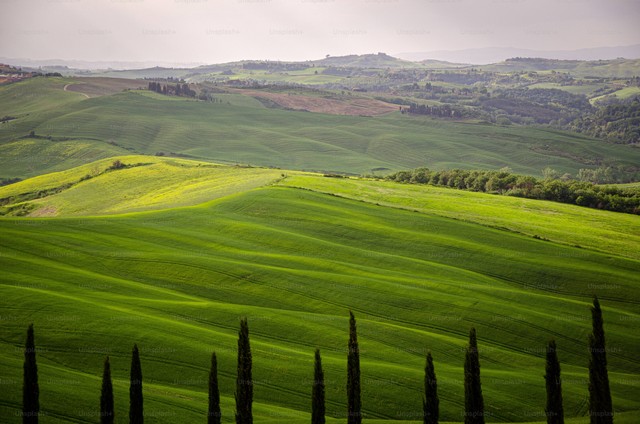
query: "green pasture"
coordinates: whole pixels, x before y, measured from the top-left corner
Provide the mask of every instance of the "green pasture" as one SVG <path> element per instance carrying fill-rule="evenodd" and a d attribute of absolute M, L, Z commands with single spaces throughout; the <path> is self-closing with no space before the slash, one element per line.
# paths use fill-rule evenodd
<path fill-rule="evenodd" d="M 506 221 L 512 209 L 514 226 L 489 223 L 495 196 L 483 194 L 466 202 L 479 205 L 476 219 L 466 210 L 467 219 L 443 209 L 444 192 L 378 182 L 291 175 L 274 187 L 252 169 L 227 168 L 228 178 L 241 180 L 234 192 L 194 206 L 100 217 L 0 218 L 0 285 L 2 330 L 0 340 L 0 366 L 3 385 L 0 414 L 17 423 L 21 399 L 22 346 L 28 323 L 35 323 L 44 422 L 96 422 L 102 361 L 110 354 L 115 382 L 117 417 L 127 417 L 129 353 L 134 342 L 140 346 L 144 379 L 145 407 L 150 421 L 161 423 L 205 421 L 206 383 L 210 352 L 217 351 L 225 422 L 232 422 L 236 346 L 239 317 L 248 317 L 253 351 L 256 422 L 308 422 L 314 348 L 321 348 L 325 370 L 329 422 L 344 423 L 348 310 L 357 316 L 361 353 L 365 421 L 415 420 L 421 409 L 424 357 L 430 349 L 436 362 L 443 421 L 462 421 L 464 348 L 470 326 L 478 329 L 484 398 L 491 422 L 540 422 L 544 411 L 544 346 L 551 337 L 557 339 L 562 366 L 566 416 L 585 423 L 591 297 L 597 293 L 603 305 L 612 391 L 615 409 L 630 422 L 640 408 L 638 345 L 640 263 L 635 254 L 624 251 L 624 241 L 580 248 L 572 246 L 625 231 L 637 237 L 639 224 L 636 216 L 612 214 L 565 205 L 544 206 L 536 213 L 546 212 L 550 223 L 536 222 L 547 241 L 533 238 L 519 222 L 526 210 L 547 202 L 526 201 L 517 205 L 503 204 L 499 219 Z M 133 171 L 145 173 L 155 165 L 165 174 L 172 165 L 162 159 L 157 164 L 115 171 L 95 178 L 93 202 L 118 200 L 109 188 L 111 175 Z M 559 232 L 562 224 L 574 220 L 575 235 Z M 167 197 L 168 204 L 179 205 L 180 197 Z M 631 220 L 610 224 L 619 215 Z M 181 170 L 191 179 L 193 168 Z"/>
<path fill-rule="evenodd" d="M 91 140 L 104 156 L 125 151 L 144 154 L 175 153 L 205 161 L 273 166 L 287 169 L 340 172 L 357 174 L 404 169 L 425 166 L 435 169 L 451 168 L 498 169 L 507 166 L 520 173 L 538 175 L 547 167 L 574 174 L 581 168 L 591 168 L 603 163 L 609 164 L 636 165 L 640 160 L 640 151 L 629 146 L 610 144 L 570 133 L 519 126 L 503 127 L 480 123 L 446 121 L 394 113 L 379 117 L 343 116 L 255 107 L 255 101 L 239 101 L 237 96 L 214 103 L 191 100 L 165 100 L 163 96 L 132 91 L 88 99 L 77 93 L 61 91 L 66 80 L 51 77 L 0 89 L 0 113 L 18 118 L 0 126 L 0 148 L 12 149 L 14 156 L 20 151 L 12 144 L 31 133 L 50 141 Z M 2 157 L 6 177 L 23 177 L 56 170 L 36 162 L 20 167 Z M 20 93 L 38 92 L 46 85 L 44 93 L 29 101 L 22 99 Z M 30 150 L 15 163 L 31 162 L 35 152 Z M 96 151 L 87 162 L 100 158 Z M 42 148 L 59 148 L 42 142 Z M 79 162 L 69 162 L 66 166 L 73 166 Z"/>

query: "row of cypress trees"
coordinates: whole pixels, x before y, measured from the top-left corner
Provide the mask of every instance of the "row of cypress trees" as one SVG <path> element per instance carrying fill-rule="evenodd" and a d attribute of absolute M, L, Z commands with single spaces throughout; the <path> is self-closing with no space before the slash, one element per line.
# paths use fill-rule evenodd
<path fill-rule="evenodd" d="M 589 412 L 591 424 L 613 424 L 613 410 L 608 378 L 605 342 L 602 313 L 598 300 L 595 296 L 591 310 L 593 331 L 589 338 Z M 253 424 L 252 406 L 253 396 L 252 361 L 248 324 L 246 318 L 240 321 L 235 399 L 236 403 L 235 419 L 237 424 Z M 471 328 L 465 355 L 464 372 L 465 406 L 465 424 L 485 424 L 484 402 L 481 387 L 479 354 L 475 328 Z M 347 424 L 361 424 L 363 418 L 361 396 L 359 351 L 355 316 L 350 312 L 347 364 L 348 371 L 347 386 Z M 28 327 L 24 356 L 23 411 L 23 423 L 37 424 L 39 415 L 39 392 L 33 324 Z M 546 348 L 546 371 L 545 375 L 547 399 L 545 410 L 548 424 L 564 424 L 564 418 L 559 360 L 555 340 L 550 340 Z M 129 424 L 143 424 L 144 419 L 141 364 L 138 346 L 134 344 L 130 372 L 130 397 Z M 423 414 L 423 424 L 437 424 L 439 420 L 439 400 L 437 390 L 437 380 L 432 356 L 429 351 L 426 358 L 424 383 Z M 325 424 L 325 386 L 320 351 L 315 349 L 314 380 L 312 386 L 312 424 Z M 114 424 L 114 401 L 109 356 L 104 363 L 100 404 L 100 424 Z M 209 387 L 208 424 L 221 424 L 220 396 L 217 375 L 217 357 L 213 351 L 209 376 Z"/>
<path fill-rule="evenodd" d="M 593 304 L 591 308 L 592 320 L 592 333 L 589 337 L 589 415 L 591 424 L 613 424 L 613 408 L 608 377 L 604 331 L 602 313 L 598 298 L 594 297 Z M 481 388 L 479 356 L 475 328 L 471 328 L 469 339 L 469 344 L 466 350 L 464 369 L 465 403 L 465 424 L 484 424 L 484 402 Z M 547 343 L 545 372 L 546 392 L 547 396 L 545 410 L 548 424 L 564 424 L 564 417 L 561 382 L 561 373 L 560 364 L 558 359 L 556 342 L 552 339 Z M 423 403 L 424 424 L 437 424 L 439 417 L 439 402 L 437 392 L 437 382 L 434 369 L 432 356 L 428 352 L 425 373 L 425 397 Z"/>

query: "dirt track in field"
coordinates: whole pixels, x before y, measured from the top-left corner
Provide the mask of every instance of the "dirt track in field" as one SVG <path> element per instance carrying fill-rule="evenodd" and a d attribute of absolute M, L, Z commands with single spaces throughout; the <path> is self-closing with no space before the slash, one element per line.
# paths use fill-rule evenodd
<path fill-rule="evenodd" d="M 114 78 L 94 77 L 77 77 L 73 79 L 78 82 L 71 83 L 64 86 L 64 91 L 76 92 L 85 95 L 87 98 L 113 94 L 128 89 L 146 88 L 147 82 L 140 80 Z"/>

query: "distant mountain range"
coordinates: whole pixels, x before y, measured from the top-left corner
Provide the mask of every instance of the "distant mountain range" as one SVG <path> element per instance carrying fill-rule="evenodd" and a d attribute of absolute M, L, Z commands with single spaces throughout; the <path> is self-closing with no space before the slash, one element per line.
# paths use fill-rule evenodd
<path fill-rule="evenodd" d="M 154 68 L 173 69 L 193 69 L 196 73 L 205 70 L 215 70 L 221 67 L 226 68 L 231 65 L 249 62 L 264 62 L 247 60 L 235 62 L 216 64 L 192 63 L 146 62 L 132 62 L 120 61 L 116 62 L 98 61 L 65 60 L 55 59 L 41 60 L 18 58 L 10 58 L 0 57 L 0 63 L 4 63 L 31 69 L 44 68 L 48 70 L 88 70 L 92 71 L 101 70 L 108 70 L 117 71 L 150 69 Z M 361 68 L 385 68 L 414 67 L 419 65 L 413 62 L 390 56 L 384 53 L 371 54 L 336 56 L 328 56 L 322 59 L 309 61 L 284 61 L 280 63 L 305 63 L 317 66 L 352 67 Z M 274 59 L 273 63 L 281 62 Z"/>
<path fill-rule="evenodd" d="M 499 71 L 559 69 L 574 71 L 582 66 L 590 69 L 577 74 L 607 76 L 618 75 L 607 71 L 601 75 L 592 72 L 592 63 L 579 61 L 608 61 L 617 66 L 624 62 L 633 62 L 630 69 L 619 76 L 623 77 L 637 75 L 637 63 L 640 58 L 640 44 L 631 46 L 597 48 L 565 51 L 543 51 L 512 48 L 488 48 L 445 51 L 403 53 L 392 56 L 384 53 L 340 56 L 328 56 L 321 59 L 309 61 L 254 61 L 248 60 L 216 64 L 153 62 L 108 62 L 72 60 L 48 60 L 20 59 L 0 57 L 0 63 L 9 64 L 30 71 L 60 72 L 65 75 L 76 75 L 109 76 L 127 78 L 140 78 L 144 77 L 161 78 L 173 77 L 184 78 L 242 67 L 249 63 L 270 64 L 281 71 L 292 70 L 301 65 L 325 67 L 376 69 L 420 68 L 435 69 L 451 69 L 475 66 L 480 66 L 488 70 Z M 286 65 L 294 65 L 290 70 Z M 623 57 L 627 60 L 614 60 Z M 513 58 L 530 58 L 525 60 Z"/>
<path fill-rule="evenodd" d="M 640 44 L 626 46 L 604 47 L 569 50 L 538 50 L 509 47 L 493 47 L 458 50 L 446 50 L 398 53 L 394 56 L 411 61 L 420 61 L 430 59 L 458 63 L 489 64 L 500 62 L 510 58 L 519 57 L 526 57 L 565 60 L 607 60 L 619 58 L 634 59 L 640 58 Z"/>

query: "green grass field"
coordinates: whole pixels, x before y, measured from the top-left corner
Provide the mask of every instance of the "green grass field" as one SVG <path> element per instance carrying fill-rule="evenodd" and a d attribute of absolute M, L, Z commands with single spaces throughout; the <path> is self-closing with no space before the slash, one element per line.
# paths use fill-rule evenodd
<path fill-rule="evenodd" d="M 636 183 L 617 184 L 612 184 L 608 186 L 611 186 L 620 188 L 624 188 L 639 189 L 640 187 L 640 182 L 634 182 Z"/>
<path fill-rule="evenodd" d="M 537 88 L 540 89 L 557 89 L 569 92 L 570 94 L 584 95 L 588 97 L 592 96 L 595 91 L 606 86 L 605 84 L 599 83 L 586 83 L 582 85 L 564 85 L 557 83 L 537 83 L 528 86 L 528 88 L 533 89 Z"/>
<path fill-rule="evenodd" d="M 575 175 L 580 168 L 594 167 L 601 163 L 634 165 L 640 162 L 640 150 L 627 146 L 611 144 L 569 133 L 518 126 L 504 127 L 474 123 L 444 121 L 395 113 L 378 117 L 343 116 L 272 109 L 257 106 L 256 101 L 240 95 L 225 95 L 220 104 L 189 100 L 169 101 L 162 96 L 138 92 L 126 92 L 87 99 L 82 94 L 62 91 L 63 86 L 73 80 L 56 78 L 44 78 L 0 88 L 0 116 L 10 115 L 18 118 L 0 126 L 0 147 L 14 151 L 13 143 L 33 130 L 37 136 L 50 136 L 55 140 L 82 140 L 94 142 L 92 149 L 104 148 L 104 156 L 92 153 L 87 162 L 118 152 L 149 154 L 175 152 L 196 159 L 224 163 L 250 164 L 300 170 L 369 173 L 376 169 L 396 170 L 425 166 L 435 169 L 452 168 L 498 169 L 507 166 L 520 173 L 538 175 L 547 166 Z M 0 155 L 0 168 L 9 170 L 1 177 L 24 177 L 57 170 L 37 161 L 32 168 L 20 166 Z M 30 150 L 21 161 L 31 161 L 34 153 Z M 79 164 L 70 160 L 66 167 Z"/>
<path fill-rule="evenodd" d="M 137 82 L 107 79 L 37 78 L 0 87 L 0 115 L 17 118 L 0 125 L 0 177 L 29 178 L 0 189 L 0 265 L 0 422 L 20 423 L 23 345 L 28 323 L 35 323 L 43 423 L 97 423 L 103 357 L 111 356 L 118 422 L 127 416 L 130 355 L 134 342 L 141 348 L 147 423 L 204 422 L 210 352 L 217 351 L 224 422 L 233 422 L 237 330 L 241 316 L 249 319 L 254 362 L 256 423 L 309 423 L 314 348 L 321 348 L 326 379 L 328 423 L 345 423 L 348 310 L 356 314 L 360 339 L 365 423 L 420 423 L 425 354 L 432 351 L 438 378 L 443 422 L 462 422 L 464 405 L 463 374 L 464 348 L 470 326 L 478 329 L 487 422 L 544 422 L 544 345 L 552 337 L 558 341 L 567 423 L 587 423 L 589 306 L 595 293 L 603 304 L 611 384 L 617 423 L 633 423 L 640 412 L 640 249 L 640 217 L 556 203 L 359 178 L 329 178 L 302 170 L 352 173 L 382 173 L 414 167 L 496 169 L 508 166 L 518 173 L 539 175 L 545 166 L 567 173 L 602 164 L 638 165 L 640 150 L 563 132 L 526 127 L 437 120 L 395 113 L 374 117 L 332 115 L 267 108 L 257 99 L 238 93 L 215 93 L 216 103 L 160 95 L 143 90 L 119 91 Z M 307 70 L 274 75 L 314 85 L 332 77 Z M 128 167 L 109 171 L 116 158 Z"/>
<path fill-rule="evenodd" d="M 0 320 L 1 416 L 17 423 L 21 399 L 22 346 L 29 322 L 35 324 L 43 422 L 97 422 L 102 359 L 111 355 L 117 418 L 127 417 L 129 356 L 133 342 L 141 346 L 145 407 L 150 423 L 204 422 L 209 356 L 214 349 L 218 356 L 224 422 L 233 422 L 236 346 L 239 317 L 248 317 L 253 351 L 256 423 L 308 423 L 314 348 L 321 348 L 327 386 L 327 411 L 330 423 L 344 423 L 348 310 L 357 314 L 360 344 L 365 422 L 419 422 L 425 353 L 432 350 L 438 377 L 443 422 L 462 421 L 464 348 L 470 326 L 478 329 L 484 397 L 490 422 L 542 422 L 544 415 L 544 346 L 550 337 L 557 339 L 562 367 L 565 412 L 571 423 L 586 423 L 589 310 L 592 295 L 597 293 L 603 305 L 611 384 L 617 422 L 632 423 L 640 408 L 638 345 L 640 264 L 637 252 L 640 224 L 638 217 L 538 201 L 365 180 L 337 179 L 278 170 L 226 167 L 168 158 L 122 157 L 122 161 L 149 165 L 108 172 L 39 201 L 62 205 L 56 218 L 0 218 Z M 111 158 L 94 164 L 40 177 L 0 189 L 1 197 L 72 180 L 109 165 Z M 136 181 L 151 195 L 140 200 L 140 208 L 155 210 L 134 213 L 126 201 Z M 63 216 L 120 213 L 112 216 Z"/>
<path fill-rule="evenodd" d="M 231 167 L 179 159 L 142 156 L 126 156 L 117 158 L 124 164 L 133 167 L 105 173 L 114 161 L 114 157 L 64 171 L 40 176 L 0 188 L 0 199 L 13 198 L 8 207 L 27 205 L 33 207 L 32 216 L 61 216 L 114 214 L 195 205 L 234 193 L 270 184 L 282 178 L 284 174 L 280 171 L 271 169 Z M 73 186 L 44 198 L 30 199 L 29 194 L 44 190 L 50 190 L 69 184 Z M 86 176 L 93 177 L 81 181 Z"/>
<path fill-rule="evenodd" d="M 621 89 L 607 95 L 598 96 L 591 99 L 590 100 L 592 103 L 602 99 L 609 95 L 614 96 L 620 99 L 627 99 L 631 97 L 640 95 L 640 87 L 626 87 Z"/>
<path fill-rule="evenodd" d="M 26 138 L 0 144 L 0 177 L 10 176 L 31 177 L 42 174 L 65 170 L 101 159 L 129 153 L 125 149 L 95 140 L 85 140 L 77 139 L 61 141 L 52 141 L 44 139 Z"/>
<path fill-rule="evenodd" d="M 396 208 L 427 213 L 488 226 L 533 237 L 537 236 L 544 239 L 574 247 L 581 247 L 608 252 L 640 260 L 640 253 L 637 248 L 640 243 L 639 221 L 637 216 L 612 212 L 589 209 L 559 203 L 471 192 L 441 187 L 408 185 L 391 182 L 351 179 L 337 179 L 297 175 L 282 181 L 283 185 L 290 186 Z M 575 225 L 579 222 L 586 225 Z M 618 185 L 623 187 L 632 185 Z"/>
<path fill-rule="evenodd" d="M 537 71 L 541 73 L 550 71 L 553 69 L 559 72 L 564 72 L 576 77 L 629 78 L 635 76 L 640 63 L 640 59 L 621 59 L 597 61 L 573 61 L 553 60 L 541 59 L 543 60 L 532 59 L 525 61 L 514 61 L 510 60 L 503 62 L 481 66 L 481 69 L 489 71 L 498 72 Z"/>

